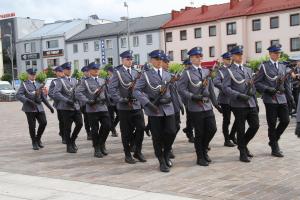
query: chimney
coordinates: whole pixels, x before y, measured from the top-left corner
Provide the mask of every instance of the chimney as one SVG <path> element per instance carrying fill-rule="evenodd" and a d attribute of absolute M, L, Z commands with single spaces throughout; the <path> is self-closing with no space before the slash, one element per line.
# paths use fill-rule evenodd
<path fill-rule="evenodd" d="M 179 16 L 180 15 L 180 11 L 172 10 L 171 14 L 172 20 L 173 20 Z"/>
<path fill-rule="evenodd" d="M 185 7 L 185 11 L 187 11 L 193 9 L 193 7 Z"/>
<path fill-rule="evenodd" d="M 202 5 L 201 10 L 202 15 L 203 14 L 207 12 L 208 10 L 208 6 L 206 5 Z"/>
<path fill-rule="evenodd" d="M 252 0 L 251 6 L 252 4 L 252 6 L 256 5 L 262 1 L 260 0 Z"/>
<path fill-rule="evenodd" d="M 230 9 L 233 9 L 239 2 L 239 0 L 230 0 Z"/>

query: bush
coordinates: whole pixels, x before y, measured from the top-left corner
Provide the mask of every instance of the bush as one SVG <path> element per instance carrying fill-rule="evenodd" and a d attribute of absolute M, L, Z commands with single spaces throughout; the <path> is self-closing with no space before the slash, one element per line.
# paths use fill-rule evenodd
<path fill-rule="evenodd" d="M 72 77 L 77 78 L 75 79 L 79 80 L 84 76 L 83 72 L 82 72 L 77 69 L 75 69 L 72 75 Z"/>
<path fill-rule="evenodd" d="M 103 68 L 103 70 L 107 71 L 108 68 L 113 66 L 111 65 L 113 64 L 106 64 Z"/>
<path fill-rule="evenodd" d="M 176 63 L 171 63 L 173 64 L 169 64 L 169 72 L 175 74 L 175 73 L 179 73 L 183 71 L 184 70 L 184 66 L 180 64 Z"/>
<path fill-rule="evenodd" d="M 21 73 L 19 77 L 18 76 L 19 80 L 21 80 L 23 82 L 27 80 L 28 80 L 28 74 L 24 72 L 22 73 Z"/>
<path fill-rule="evenodd" d="M 99 72 L 99 77 L 104 78 L 102 79 L 106 79 L 108 76 L 108 72 L 106 70 L 102 69 L 100 69 Z"/>
<path fill-rule="evenodd" d="M 10 74 L 3 74 L 3 76 L 1 78 L 2 81 L 7 81 L 11 82 L 12 80 L 12 75 Z"/>
<path fill-rule="evenodd" d="M 55 74 L 52 68 L 53 67 L 48 67 L 46 70 L 47 79 L 48 78 L 54 78 L 55 76 Z"/>
<path fill-rule="evenodd" d="M 42 72 L 39 72 L 36 77 L 36 81 L 37 81 L 41 83 L 45 83 L 45 81 L 47 78 L 47 77 L 46 73 Z"/>

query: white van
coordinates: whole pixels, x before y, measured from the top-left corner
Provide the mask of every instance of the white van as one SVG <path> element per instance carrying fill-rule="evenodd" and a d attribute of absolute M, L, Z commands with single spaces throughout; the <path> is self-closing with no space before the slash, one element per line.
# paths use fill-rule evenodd
<path fill-rule="evenodd" d="M 15 100 L 16 92 L 13 88 L 11 84 L 7 81 L 0 81 L 0 100 L 3 101 L 10 101 Z"/>

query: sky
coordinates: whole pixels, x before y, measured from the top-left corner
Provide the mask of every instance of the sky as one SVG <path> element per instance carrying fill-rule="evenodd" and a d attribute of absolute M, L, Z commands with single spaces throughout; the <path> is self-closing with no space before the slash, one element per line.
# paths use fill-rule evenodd
<path fill-rule="evenodd" d="M 86 19 L 93 14 L 97 14 L 100 19 L 106 19 L 114 21 L 119 21 L 121 16 L 126 16 L 127 12 L 124 6 L 124 0 L 0 0 L 0 14 L 15 12 L 17 17 L 29 17 L 35 19 L 41 19 L 47 22 L 53 22 L 57 20 L 79 19 Z M 150 16 L 160 14 L 169 13 L 173 10 L 179 10 L 184 7 L 193 5 L 195 8 L 205 4 L 206 5 L 216 4 L 229 2 L 229 0 L 126 0 L 129 8 L 129 17 L 133 17 Z"/>

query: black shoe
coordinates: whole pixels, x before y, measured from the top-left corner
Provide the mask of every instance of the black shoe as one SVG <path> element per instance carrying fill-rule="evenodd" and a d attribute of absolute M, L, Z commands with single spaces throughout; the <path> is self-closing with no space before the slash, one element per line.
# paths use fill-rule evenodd
<path fill-rule="evenodd" d="M 39 150 L 39 147 L 37 142 L 33 141 L 32 144 L 33 151 L 34 150 Z"/>
<path fill-rule="evenodd" d="M 208 161 L 204 158 L 202 157 L 198 157 L 197 160 L 197 165 L 204 166 L 209 166 L 209 165 Z"/>
<path fill-rule="evenodd" d="M 139 161 L 142 162 L 147 162 L 147 161 L 142 153 L 134 153 L 133 156 L 135 158 Z"/>
<path fill-rule="evenodd" d="M 99 147 L 96 147 L 94 151 L 94 157 L 99 158 L 103 158 L 103 155 Z"/>
<path fill-rule="evenodd" d="M 72 147 L 74 146 L 70 144 L 68 145 L 67 146 L 67 153 L 76 153 L 77 151 Z"/>
<path fill-rule="evenodd" d="M 194 143 L 195 142 L 194 137 L 189 137 L 188 140 L 189 143 Z"/>
<path fill-rule="evenodd" d="M 277 157 L 284 157 L 284 156 L 281 152 L 277 151 L 272 151 L 271 154 L 272 156 Z"/>
<path fill-rule="evenodd" d="M 101 153 L 105 156 L 109 155 L 108 154 L 105 144 L 102 144 L 100 147 L 100 149 Z"/>
<path fill-rule="evenodd" d="M 277 142 L 273 142 L 275 143 L 269 143 L 269 144 L 271 148 L 271 155 L 275 157 L 284 157 L 284 156 L 280 150 Z"/>
<path fill-rule="evenodd" d="M 169 154 L 169 158 L 171 159 L 175 159 L 175 156 L 172 150 L 171 150 Z"/>
<path fill-rule="evenodd" d="M 77 152 L 78 150 L 78 148 L 74 140 L 71 144 L 72 145 L 74 150 Z"/>
<path fill-rule="evenodd" d="M 135 146 L 135 145 L 131 146 L 130 147 L 130 152 L 135 152 L 136 147 Z"/>
<path fill-rule="evenodd" d="M 203 157 L 204 155 L 204 159 L 209 163 L 212 162 L 212 161 L 209 156 L 207 152 L 208 151 L 204 151 L 203 155 L 204 153 Z"/>
<path fill-rule="evenodd" d="M 164 158 L 162 156 L 160 159 L 159 157 L 160 171 L 163 172 L 170 172 L 170 169 L 167 165 Z"/>
<path fill-rule="evenodd" d="M 237 145 L 237 138 L 234 136 L 230 136 L 230 140 L 236 145 Z"/>
<path fill-rule="evenodd" d="M 224 145 L 224 146 L 229 147 L 233 147 L 236 145 L 234 143 L 229 140 L 225 140 Z"/>
<path fill-rule="evenodd" d="M 117 133 L 116 129 L 114 129 L 110 132 L 112 132 L 112 137 L 118 137 L 118 133 Z"/>
<path fill-rule="evenodd" d="M 248 162 L 246 163 L 251 162 L 247 155 L 246 150 L 245 148 L 241 149 L 240 150 L 240 158 L 239 158 L 241 162 Z"/>
<path fill-rule="evenodd" d="M 62 137 L 62 144 L 66 144 L 66 141 L 64 137 Z"/>
<path fill-rule="evenodd" d="M 41 141 L 40 139 L 37 143 L 38 147 L 40 148 L 44 148 L 44 146 L 42 142 Z"/>
<path fill-rule="evenodd" d="M 135 164 L 136 162 L 131 155 L 132 154 L 128 155 L 125 155 L 125 162 L 129 164 Z"/>
<path fill-rule="evenodd" d="M 253 158 L 254 156 L 249 150 L 246 146 L 246 153 L 248 157 Z"/>

